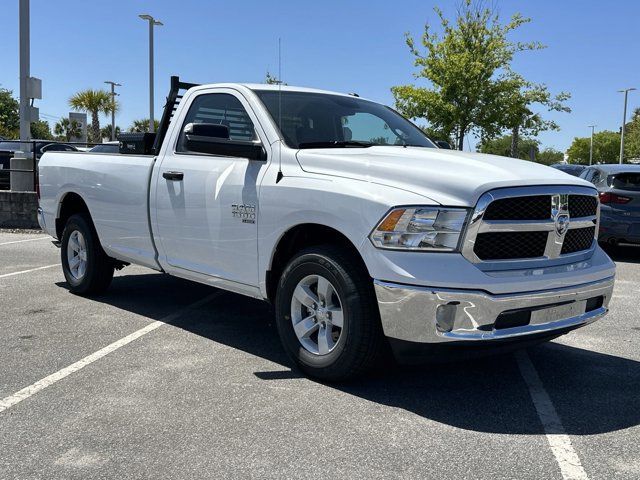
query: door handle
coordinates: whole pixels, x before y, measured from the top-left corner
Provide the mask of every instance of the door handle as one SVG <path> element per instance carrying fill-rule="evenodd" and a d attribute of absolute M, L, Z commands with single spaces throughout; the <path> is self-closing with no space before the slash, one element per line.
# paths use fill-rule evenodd
<path fill-rule="evenodd" d="M 165 171 L 167 172 L 163 172 L 162 177 L 168 180 L 182 181 L 184 176 L 184 172 L 170 171 Z"/>

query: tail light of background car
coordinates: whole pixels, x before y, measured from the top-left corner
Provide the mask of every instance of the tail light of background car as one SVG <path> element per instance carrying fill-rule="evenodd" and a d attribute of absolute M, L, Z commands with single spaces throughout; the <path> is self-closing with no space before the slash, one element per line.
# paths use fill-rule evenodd
<path fill-rule="evenodd" d="M 600 202 L 603 204 L 625 204 L 633 200 L 629 197 L 618 195 L 614 193 L 606 192 L 600 192 L 599 194 Z"/>

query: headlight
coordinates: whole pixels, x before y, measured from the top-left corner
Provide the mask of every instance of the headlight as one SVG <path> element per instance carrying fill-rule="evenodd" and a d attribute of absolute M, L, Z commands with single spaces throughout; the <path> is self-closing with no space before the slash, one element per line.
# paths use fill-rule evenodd
<path fill-rule="evenodd" d="M 386 249 L 413 250 L 458 251 L 461 236 L 469 210 L 460 208 L 434 207 L 411 207 L 409 208 L 398 208 L 391 210 L 371 233 L 370 238 L 375 247 Z"/>

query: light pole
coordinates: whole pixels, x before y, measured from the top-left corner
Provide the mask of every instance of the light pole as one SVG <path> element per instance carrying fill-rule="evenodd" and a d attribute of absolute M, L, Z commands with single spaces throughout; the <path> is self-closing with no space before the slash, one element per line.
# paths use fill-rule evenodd
<path fill-rule="evenodd" d="M 30 127 L 30 109 L 28 85 L 30 74 L 30 0 L 20 0 L 19 5 L 19 28 L 20 76 L 19 129 L 20 140 L 24 142 L 31 140 Z M 21 149 L 25 152 L 29 151 L 30 147 L 28 143 L 21 144 Z"/>
<path fill-rule="evenodd" d="M 636 90 L 636 88 L 629 88 L 617 91 L 620 93 L 624 93 L 624 100 L 623 119 L 621 131 L 621 135 L 620 154 L 619 163 L 621 164 L 623 163 L 624 147 L 624 140 L 625 130 L 626 118 L 627 104 L 628 92 L 631 91 Z"/>
<path fill-rule="evenodd" d="M 103 83 L 109 84 L 111 88 L 112 107 L 111 116 L 111 141 L 115 140 L 115 96 L 118 95 L 115 91 L 115 86 L 122 86 L 121 84 L 111 81 L 106 81 Z"/>
<path fill-rule="evenodd" d="M 154 41 L 154 26 L 161 26 L 164 24 L 150 15 L 146 14 L 142 14 L 138 16 L 143 20 L 147 20 L 149 25 L 149 85 L 150 105 L 149 132 L 154 132 L 154 49 L 153 45 Z"/>
<path fill-rule="evenodd" d="M 597 126 L 595 125 L 590 125 L 587 127 L 591 128 L 590 147 L 589 165 L 591 166 L 593 161 L 593 144 L 594 128 Z"/>

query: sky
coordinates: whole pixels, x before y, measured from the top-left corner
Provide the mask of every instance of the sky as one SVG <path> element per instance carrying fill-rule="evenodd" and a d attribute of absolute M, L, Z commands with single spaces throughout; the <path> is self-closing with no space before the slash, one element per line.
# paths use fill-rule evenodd
<path fill-rule="evenodd" d="M 43 118 L 51 124 L 69 113 L 68 100 L 73 93 L 86 88 L 107 88 L 106 79 L 121 83 L 116 124 L 128 129 L 134 119 L 148 118 L 148 26 L 137 14 L 149 13 L 165 24 L 155 29 L 155 117 L 160 117 L 171 74 L 192 83 L 238 82 L 263 82 L 266 72 L 278 73 L 278 38 L 282 39 L 282 80 L 293 85 L 348 92 L 393 106 L 392 86 L 406 84 L 427 85 L 424 80 L 415 80 L 413 60 L 403 39 L 406 31 L 419 38 L 427 21 L 436 24 L 435 5 L 452 15 L 459 0 L 396 0 L 317 0 L 313 2 L 281 0 L 275 2 L 240 0 L 112 0 L 105 2 L 81 0 L 31 0 L 31 75 L 43 79 L 43 99 L 35 101 Z M 531 81 L 546 83 L 552 92 L 570 91 L 572 113 L 547 114 L 561 126 L 560 132 L 545 132 L 538 137 L 544 147 L 566 150 L 575 136 L 589 136 L 589 124 L 597 124 L 596 130 L 617 130 L 622 122 L 623 95 L 616 90 L 640 86 L 639 37 L 640 0 L 491 0 L 505 22 L 516 11 L 533 20 L 513 34 L 512 40 L 541 42 L 548 47 L 541 51 L 519 53 L 513 68 Z M 0 0 L 0 86 L 19 93 L 18 22 L 18 0 Z M 629 94 L 629 112 L 640 105 L 640 91 Z M 473 138 L 464 149 L 475 148 Z M 101 126 L 111 121 L 102 116 Z"/>

